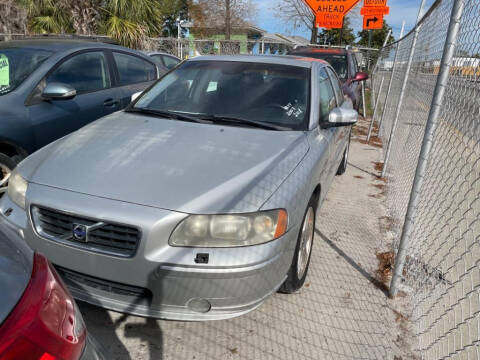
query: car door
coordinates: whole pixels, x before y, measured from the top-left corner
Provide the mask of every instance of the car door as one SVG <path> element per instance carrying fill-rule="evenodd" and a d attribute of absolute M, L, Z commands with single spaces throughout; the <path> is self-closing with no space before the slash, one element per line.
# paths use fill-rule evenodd
<path fill-rule="evenodd" d="M 101 117 L 118 110 L 120 106 L 120 90 L 112 87 L 112 76 L 105 52 L 101 50 L 89 50 L 79 52 L 65 58 L 55 65 L 42 81 L 38 84 L 27 103 L 28 115 L 32 122 L 35 139 L 39 148 L 63 136 L 72 132 Z M 40 95 L 48 83 L 61 83 L 69 86 L 76 90 L 76 96 L 71 99 L 51 100 L 45 101 Z"/>
<path fill-rule="evenodd" d="M 157 79 L 157 68 L 154 63 L 134 54 L 117 51 L 112 51 L 112 58 L 115 65 L 115 72 L 117 85 L 121 91 L 121 104 L 122 108 L 127 106 L 131 101 L 131 96 L 135 93 L 145 90 L 149 86 Z"/>
<path fill-rule="evenodd" d="M 336 165 L 332 165 L 335 167 L 334 171 L 336 172 L 336 168 L 340 163 L 348 141 L 350 136 L 351 127 L 344 127 L 339 127 L 331 128 L 334 129 L 334 154 L 333 158 Z M 342 90 L 340 81 L 335 72 L 330 68 L 326 68 L 328 74 L 334 91 L 337 105 L 339 107 L 343 106 L 345 101 L 345 97 Z"/>
<path fill-rule="evenodd" d="M 326 165 L 326 173 L 327 189 L 336 171 L 332 170 L 336 163 L 335 158 L 337 150 L 336 147 L 338 144 L 337 140 L 338 136 L 338 128 L 332 127 L 328 127 L 327 125 L 330 112 L 337 106 L 336 96 L 331 82 L 326 67 L 321 67 L 318 72 L 318 89 L 320 108 L 320 124 L 321 132 L 326 138 L 328 142 L 328 159 Z"/>

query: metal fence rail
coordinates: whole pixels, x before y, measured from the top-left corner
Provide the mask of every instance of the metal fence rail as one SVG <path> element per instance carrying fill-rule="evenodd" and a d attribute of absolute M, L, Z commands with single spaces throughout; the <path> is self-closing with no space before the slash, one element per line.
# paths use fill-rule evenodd
<path fill-rule="evenodd" d="M 373 85 L 378 88 L 382 78 L 389 82 L 392 77 L 391 90 L 387 97 L 385 92 L 379 96 L 379 118 L 383 119 L 379 134 L 385 144 L 392 138 L 390 159 L 386 169 L 388 206 L 392 216 L 398 249 L 396 267 L 391 289 L 392 295 L 403 290 L 410 297 L 412 308 L 411 320 L 415 323 L 419 351 L 423 359 L 444 359 L 449 358 L 480 359 L 480 117 L 480 4 L 477 0 L 438 0 L 413 30 L 398 42 L 382 49 Z M 404 92 L 395 133 L 391 136 L 410 54 L 416 31 L 418 35 Z"/>

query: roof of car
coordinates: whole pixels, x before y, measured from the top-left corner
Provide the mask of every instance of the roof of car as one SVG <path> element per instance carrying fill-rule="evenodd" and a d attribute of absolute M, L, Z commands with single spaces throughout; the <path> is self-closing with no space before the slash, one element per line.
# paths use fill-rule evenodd
<path fill-rule="evenodd" d="M 193 58 L 189 59 L 189 61 L 233 61 L 242 62 L 263 63 L 285 65 L 301 67 L 307 68 L 311 68 L 313 63 L 320 63 L 325 65 L 329 64 L 325 61 L 320 59 L 316 59 L 302 56 L 282 55 L 232 55 L 234 56 L 226 55 L 210 55 L 206 56 L 200 56 Z"/>
<path fill-rule="evenodd" d="M 325 48 L 305 47 L 300 47 L 290 51 L 291 54 L 300 53 L 309 53 L 336 54 L 346 54 L 347 50 L 346 49 L 334 48 Z"/>
<path fill-rule="evenodd" d="M 33 38 L 35 39 L 16 40 L 5 42 L 0 43 L 0 48 L 7 48 L 20 47 L 40 49 L 47 50 L 55 52 L 63 51 L 67 51 L 73 49 L 78 49 L 99 48 L 97 47 L 106 48 L 123 48 L 123 47 L 103 42 L 97 41 L 89 41 L 73 39 L 43 38 Z"/>
<path fill-rule="evenodd" d="M 160 55 L 172 57 L 181 60 L 178 57 L 172 54 L 167 53 L 163 52 L 153 51 L 141 51 L 145 54 L 149 56 L 156 55 Z"/>

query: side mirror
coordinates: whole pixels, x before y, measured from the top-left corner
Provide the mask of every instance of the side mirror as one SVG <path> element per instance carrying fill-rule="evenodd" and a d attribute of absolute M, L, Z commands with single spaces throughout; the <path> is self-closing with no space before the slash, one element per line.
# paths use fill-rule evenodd
<path fill-rule="evenodd" d="M 131 98 L 131 102 L 135 101 L 142 93 L 143 92 L 137 92 L 133 94 L 132 94 Z"/>
<path fill-rule="evenodd" d="M 341 107 L 337 107 L 332 110 L 329 115 L 328 122 L 328 126 L 332 127 L 349 126 L 355 124 L 358 120 L 358 115 L 357 111 L 352 108 Z"/>
<path fill-rule="evenodd" d="M 76 90 L 68 85 L 60 83 L 49 83 L 45 88 L 42 93 L 42 98 L 46 100 L 66 100 L 74 98 L 76 95 Z"/>
<path fill-rule="evenodd" d="M 367 73 L 363 72 L 357 72 L 353 80 L 355 82 L 359 82 L 367 80 L 369 77 Z"/>

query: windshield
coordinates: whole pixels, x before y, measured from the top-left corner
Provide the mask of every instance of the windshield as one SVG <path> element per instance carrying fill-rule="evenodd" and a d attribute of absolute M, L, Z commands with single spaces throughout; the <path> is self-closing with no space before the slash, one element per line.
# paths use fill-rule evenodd
<path fill-rule="evenodd" d="M 145 109 L 159 112 L 164 111 L 186 114 L 199 118 L 206 117 L 211 119 L 228 118 L 242 119 L 275 125 L 290 130 L 302 130 L 307 128 L 309 116 L 308 105 L 310 90 L 310 69 L 284 65 L 226 61 L 192 61 L 185 63 L 164 77 L 137 102 L 132 109 Z"/>
<path fill-rule="evenodd" d="M 313 58 L 321 59 L 329 62 L 336 72 L 341 80 L 344 80 L 348 78 L 348 69 L 347 56 L 344 54 L 331 54 L 318 52 L 318 53 L 307 52 L 303 53 L 299 53 L 295 52 L 294 55 L 298 55 L 307 56 Z"/>
<path fill-rule="evenodd" d="M 50 51 L 34 49 L 18 48 L 0 48 L 0 95 L 6 94 L 12 91 L 20 85 L 38 66 L 52 54 Z"/>

